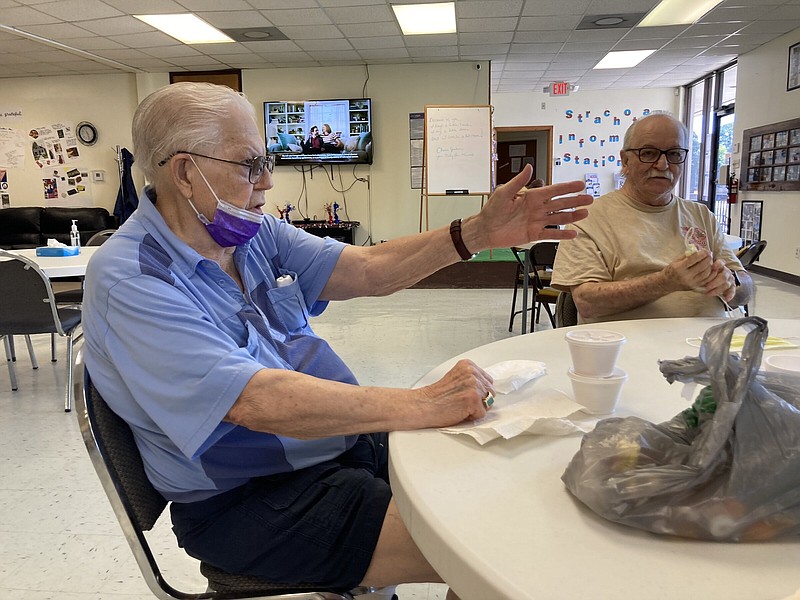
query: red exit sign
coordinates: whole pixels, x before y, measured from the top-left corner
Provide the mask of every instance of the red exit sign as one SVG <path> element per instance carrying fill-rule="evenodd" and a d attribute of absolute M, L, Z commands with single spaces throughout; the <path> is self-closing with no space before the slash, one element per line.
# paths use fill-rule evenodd
<path fill-rule="evenodd" d="M 564 96 L 569 95 L 570 89 L 570 84 L 567 82 L 552 82 L 551 85 L 550 94 L 553 96 Z"/>

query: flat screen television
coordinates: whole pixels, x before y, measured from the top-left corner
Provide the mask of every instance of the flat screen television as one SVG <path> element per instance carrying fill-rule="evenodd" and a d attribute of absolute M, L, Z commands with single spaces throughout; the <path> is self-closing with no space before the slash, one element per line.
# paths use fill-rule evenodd
<path fill-rule="evenodd" d="M 276 154 L 276 165 L 328 164 L 373 164 L 373 146 L 371 122 L 371 99 L 367 98 L 351 99 L 306 100 L 294 101 L 264 101 L 265 138 L 268 152 Z"/>

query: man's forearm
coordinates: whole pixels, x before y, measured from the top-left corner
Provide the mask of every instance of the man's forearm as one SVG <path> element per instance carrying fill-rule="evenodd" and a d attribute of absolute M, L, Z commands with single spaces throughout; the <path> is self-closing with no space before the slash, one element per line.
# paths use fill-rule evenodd
<path fill-rule="evenodd" d="M 677 289 L 666 276 L 664 270 L 629 280 L 610 282 L 588 282 L 572 288 L 572 295 L 579 313 L 584 318 L 592 319 L 599 318 L 631 310 L 659 299 Z"/>

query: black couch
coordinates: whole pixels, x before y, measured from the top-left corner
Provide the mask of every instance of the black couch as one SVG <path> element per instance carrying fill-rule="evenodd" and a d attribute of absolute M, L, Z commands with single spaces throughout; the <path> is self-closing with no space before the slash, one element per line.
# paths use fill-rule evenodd
<path fill-rule="evenodd" d="M 70 230 L 73 220 L 77 220 L 77 225 L 83 246 L 96 233 L 105 229 L 114 229 L 118 226 L 117 219 L 102 207 L 11 207 L 0 210 L 0 247 L 7 249 L 31 248 L 45 246 L 48 239 L 54 239 L 66 244 L 70 244 Z"/>

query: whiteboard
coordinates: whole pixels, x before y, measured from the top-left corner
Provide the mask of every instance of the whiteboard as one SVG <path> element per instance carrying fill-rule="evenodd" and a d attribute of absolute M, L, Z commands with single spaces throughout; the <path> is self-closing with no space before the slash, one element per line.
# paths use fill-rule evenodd
<path fill-rule="evenodd" d="M 492 115 L 490 106 L 429 106 L 425 106 L 425 167 L 426 195 L 482 195 L 492 193 Z"/>

